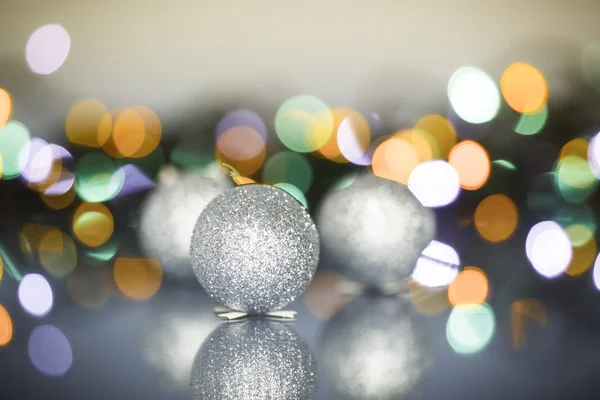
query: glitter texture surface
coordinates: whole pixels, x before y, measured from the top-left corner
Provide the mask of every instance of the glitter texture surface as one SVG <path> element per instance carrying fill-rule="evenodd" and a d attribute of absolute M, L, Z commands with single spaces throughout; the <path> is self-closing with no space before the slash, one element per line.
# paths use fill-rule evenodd
<path fill-rule="evenodd" d="M 199 350 L 192 369 L 191 382 L 194 399 L 211 400 L 296 400 L 313 399 L 316 391 L 316 362 L 308 346 L 289 328 L 284 323 L 263 319 L 251 319 L 240 322 L 227 323 L 216 329 Z"/>
<path fill-rule="evenodd" d="M 353 400 L 374 400 L 403 399 L 419 387 L 431 362 L 427 344 L 417 322 L 411 314 L 409 302 L 393 297 L 363 297 L 355 300 L 333 318 L 325 327 L 320 344 L 320 367 L 330 385 L 345 398 Z"/>
<path fill-rule="evenodd" d="M 404 280 L 410 276 L 422 251 L 434 239 L 436 231 L 435 215 L 432 211 L 424 207 L 420 203 L 407 187 L 399 183 L 369 174 L 365 174 L 356 178 L 348 187 L 330 191 L 321 204 L 317 218 L 317 222 L 324 250 L 337 261 L 347 278 L 371 285 L 375 285 Z"/>
<path fill-rule="evenodd" d="M 252 184 L 237 187 L 215 198 L 201 214 L 194 230 L 191 247 L 192 264 L 195 275 L 201 285 L 218 303 L 235 310 L 253 313 L 262 313 L 280 309 L 302 294 L 314 276 L 319 256 L 319 237 L 313 221 L 303 206 L 289 194 L 277 188 L 265 185 Z"/>
<path fill-rule="evenodd" d="M 140 242 L 142 249 L 147 256 L 158 258 L 165 274 L 176 279 L 193 279 L 193 275 L 190 265 L 189 249 L 193 230 L 197 218 L 208 203 L 217 196 L 232 186 L 231 182 L 204 177 L 196 173 L 189 172 L 183 174 L 172 183 L 158 186 L 147 198 L 142 207 L 139 226 Z"/>

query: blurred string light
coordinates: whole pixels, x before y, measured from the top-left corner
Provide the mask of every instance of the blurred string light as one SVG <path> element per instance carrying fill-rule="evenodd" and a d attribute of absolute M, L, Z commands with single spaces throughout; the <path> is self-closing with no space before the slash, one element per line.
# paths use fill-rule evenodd
<path fill-rule="evenodd" d="M 276 113 L 274 121 L 274 125 L 277 136 L 284 145 L 291 150 L 302 153 L 314 152 L 326 144 L 333 133 L 334 123 L 334 117 L 328 105 L 321 100 L 313 96 L 307 95 L 299 95 L 286 100 L 279 108 Z"/>
<path fill-rule="evenodd" d="M 494 81 L 482 70 L 474 67 L 466 66 L 460 68 L 453 73 L 448 83 L 447 92 L 450 103 L 455 113 L 462 119 L 467 122 L 474 124 L 479 124 L 488 122 L 495 118 L 499 111 L 500 107 L 500 95 L 497 87 Z"/>
<path fill-rule="evenodd" d="M 114 282 L 110 269 L 99 267 L 97 268 L 79 268 L 67 279 L 67 291 L 72 301 L 79 306 L 86 309 L 95 310 L 101 308 L 111 297 L 114 291 Z"/>
<path fill-rule="evenodd" d="M 18 177 L 21 173 L 21 167 L 20 156 L 22 149 L 26 147 L 31 140 L 29 131 L 25 125 L 15 120 L 10 120 L 0 130 L 0 156 L 2 160 L 2 179 L 8 180 Z"/>
<path fill-rule="evenodd" d="M 409 177 L 412 172 L 420 162 L 419 155 L 410 142 L 396 137 L 394 137 L 385 141 L 378 146 L 373 154 L 372 165 L 373 173 L 377 176 L 399 182 L 407 186 Z"/>
<path fill-rule="evenodd" d="M 514 202 L 507 196 L 503 194 L 494 194 L 483 199 L 476 208 L 474 215 L 474 224 L 477 231 L 482 238 L 492 243 L 498 243 L 510 238 L 517 228 L 519 217 L 517 208 Z"/>
<path fill-rule="evenodd" d="M 77 250 L 72 238 L 67 234 L 57 229 L 47 231 L 42 238 L 39 244 L 39 252 L 40 262 L 46 271 L 52 276 L 61 277 L 69 275 L 75 268 L 77 264 Z"/>
<path fill-rule="evenodd" d="M 162 126 L 159 118 L 152 110 L 144 106 L 136 106 L 114 111 L 114 123 L 112 127 L 111 135 L 102 147 L 103 151 L 112 158 L 124 158 L 124 157 L 137 159 L 145 157 L 149 155 L 155 151 L 159 145 L 162 135 Z"/>
<path fill-rule="evenodd" d="M 73 356 L 71 346 L 66 336 L 57 328 L 51 325 L 43 325 L 34 328 L 28 339 L 28 354 L 31 361 L 38 371 L 46 375 L 53 377 L 63 376 L 70 368 L 73 360 Z"/>
<path fill-rule="evenodd" d="M 567 270 L 573 256 L 573 252 L 569 238 L 567 234 L 559 224 L 553 221 L 543 221 L 531 227 L 526 240 L 526 255 L 532 265 L 537 272 L 543 276 L 549 278 L 554 278 L 560 275 Z"/>
<path fill-rule="evenodd" d="M 455 145 L 452 149 L 449 156 L 449 163 L 458 173 L 460 185 L 464 190 L 476 190 L 482 187 L 487 181 L 489 177 L 491 168 L 489 156 L 487 152 L 479 143 L 470 140 L 466 140 Z"/>
<path fill-rule="evenodd" d="M 581 58 L 581 67 L 583 75 L 587 82 L 593 87 L 600 92 L 600 43 L 596 42 L 592 42 L 585 46 L 582 53 Z"/>
<path fill-rule="evenodd" d="M 66 60 L 70 50 L 71 39 L 68 33 L 64 27 L 58 24 L 47 24 L 36 29 L 30 36 L 26 45 L 25 52 L 26 61 L 33 72 L 42 75 L 48 75 L 58 70 Z"/>
<path fill-rule="evenodd" d="M 548 85 L 545 78 L 541 72 L 531 65 L 521 62 L 517 62 L 510 65 L 503 73 L 500 82 L 500 86 L 503 97 L 509 106 L 516 111 L 523 114 L 540 112 L 546 105 L 548 98 Z"/>
<path fill-rule="evenodd" d="M 124 182 L 124 174 L 117 171 L 117 167 L 111 159 L 100 153 L 85 153 L 78 161 L 75 167 L 76 191 L 79 197 L 83 200 L 89 202 L 104 202 L 113 198 L 118 194 L 122 187 Z"/>
<path fill-rule="evenodd" d="M 113 121 L 110 112 L 101 102 L 96 99 L 85 99 L 75 104 L 70 110 L 66 119 L 65 126 L 66 136 L 71 143 L 82 146 L 94 148 L 100 148 L 107 142 L 111 134 Z"/>
<path fill-rule="evenodd" d="M 433 159 L 447 159 L 451 150 L 455 145 L 457 141 L 457 136 L 455 128 L 452 123 L 446 118 L 440 115 L 432 114 L 423 117 L 417 122 L 414 128 L 417 132 L 422 132 L 427 134 L 427 137 L 433 140 L 431 147 Z"/>
<path fill-rule="evenodd" d="M 270 157 L 264 166 L 262 173 L 262 179 L 263 183 L 272 185 L 278 183 L 289 183 L 295 186 L 305 194 L 312 184 L 313 176 L 313 172 L 311 166 L 303 155 L 297 153 L 286 151 L 282 151 Z"/>
<path fill-rule="evenodd" d="M 242 176 L 249 176 L 259 170 L 262 166 L 266 156 L 266 143 L 260 133 L 248 126 L 235 126 L 222 133 L 217 141 L 215 157 L 221 163 L 226 163 L 233 166 Z"/>
<path fill-rule="evenodd" d="M 474 267 L 466 267 L 452 282 L 448 289 L 448 298 L 450 303 L 454 306 L 473 304 L 482 304 L 487 300 L 489 289 L 489 283 L 486 275 L 481 269 Z"/>
<path fill-rule="evenodd" d="M 162 279 L 162 269 L 157 259 L 147 258 L 117 257 L 114 264 L 113 273 L 114 280 L 118 288 L 122 294 L 131 299 L 139 301 L 147 300 L 155 294 L 161 285 Z"/>
<path fill-rule="evenodd" d="M 544 105 L 541 110 L 531 113 L 525 113 L 520 116 L 517 122 L 514 127 L 514 131 L 522 135 L 533 135 L 539 133 L 544 127 L 547 121 L 548 117 L 548 108 Z"/>
<path fill-rule="evenodd" d="M 7 310 L 0 304 L 0 347 L 6 346 L 11 340 L 13 336 L 13 327 L 12 320 Z"/>
<path fill-rule="evenodd" d="M 460 264 L 460 259 L 458 254 L 454 248 L 446 244 L 433 240 L 425 249 L 422 253 L 422 256 L 418 260 L 412 275 L 412 279 L 419 284 L 426 287 L 433 288 L 444 287 L 450 285 L 455 279 L 459 273 L 458 268 Z"/>
<path fill-rule="evenodd" d="M 20 282 L 18 289 L 18 297 L 21 305 L 26 312 L 36 317 L 42 317 L 46 315 L 51 311 L 53 304 L 53 293 L 49 283 L 42 275 L 36 274 L 26 274 Z"/>
<path fill-rule="evenodd" d="M 265 124 L 261 117 L 256 113 L 252 111 L 244 109 L 239 109 L 227 113 L 218 123 L 215 133 L 215 138 L 217 142 L 222 135 L 231 128 L 243 126 L 251 128 L 261 136 L 263 142 L 267 142 L 267 129 Z"/>
<path fill-rule="evenodd" d="M 340 290 L 340 285 L 344 282 L 344 278 L 339 274 L 328 271 L 322 271 L 317 273 L 306 291 L 304 298 L 305 304 L 308 310 L 312 315 L 321 320 L 329 320 L 339 311 L 353 299 L 353 297 L 342 294 Z"/>
<path fill-rule="evenodd" d="M 12 114 L 12 98 L 10 94 L 6 89 L 0 88 L 0 128 L 2 128 L 9 120 Z"/>
<path fill-rule="evenodd" d="M 496 324 L 495 316 L 493 310 L 487 303 L 482 304 L 474 304 L 462 305 L 454 307 L 447 321 L 446 328 L 446 334 L 448 342 L 454 351 L 460 354 L 471 354 L 479 352 L 485 348 L 491 341 L 495 332 Z"/>
<path fill-rule="evenodd" d="M 352 159 L 359 162 L 368 160 L 370 165 L 370 158 L 367 153 L 371 139 L 371 130 L 370 125 L 366 118 L 358 111 L 348 108 L 333 108 L 331 112 L 333 119 L 332 133 L 327 140 L 322 143 L 314 154 L 321 156 L 331 161 L 338 163 L 347 163 L 352 161 Z M 343 148 L 350 158 L 346 157 L 342 150 Z"/>
<path fill-rule="evenodd" d="M 531 320 L 534 321 L 543 328 L 547 327 L 548 319 L 546 310 L 542 302 L 536 299 L 529 298 L 525 299 L 521 299 L 513 302 L 510 308 L 510 323 L 512 334 L 514 350 L 519 350 L 526 346 L 527 340 L 527 322 Z"/>
<path fill-rule="evenodd" d="M 597 179 L 600 179 L 600 133 L 597 133 L 592 139 L 589 144 L 588 147 L 587 159 L 589 164 L 590 169 Z"/>
<path fill-rule="evenodd" d="M 114 229 L 114 219 L 112 214 L 108 208 L 104 205 L 99 203 L 82 203 L 77 208 L 73 217 L 72 229 L 74 234 L 80 242 L 89 247 L 97 247 L 107 242 L 110 238 Z"/>
<path fill-rule="evenodd" d="M 283 190 L 292 196 L 297 200 L 308 210 L 308 203 L 305 196 L 304 195 L 300 189 L 293 185 L 289 183 L 278 183 L 273 186 Z"/>
<path fill-rule="evenodd" d="M 455 169 L 448 163 L 442 160 L 434 160 L 419 164 L 411 173 L 408 180 L 408 187 L 411 191 L 425 207 L 442 207 L 450 204 L 455 201 L 460 192 L 460 188 L 459 177 Z"/>

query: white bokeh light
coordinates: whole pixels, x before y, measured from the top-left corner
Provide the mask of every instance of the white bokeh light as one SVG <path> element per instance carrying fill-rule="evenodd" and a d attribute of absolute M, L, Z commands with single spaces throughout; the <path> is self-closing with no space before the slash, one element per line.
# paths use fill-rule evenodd
<path fill-rule="evenodd" d="M 497 86 L 493 80 L 482 70 L 474 67 L 466 66 L 460 68 L 454 72 L 449 81 L 447 91 L 448 97 L 453 109 L 459 117 L 469 123 L 478 124 L 488 122 L 495 118 L 500 108 L 500 94 Z"/>
<path fill-rule="evenodd" d="M 340 124 L 337 133 L 337 138 L 338 146 L 342 155 L 349 161 L 353 163 L 353 164 L 366 166 L 371 164 L 371 158 L 368 153 L 368 148 L 363 148 L 349 118 L 345 118 Z"/>
<path fill-rule="evenodd" d="M 600 255 L 599 253 L 595 261 L 592 274 L 593 274 L 593 280 L 595 285 L 598 290 L 600 290 Z"/>
<path fill-rule="evenodd" d="M 443 207 L 453 202 L 457 197 L 460 191 L 460 186 L 459 177 L 456 171 L 448 162 L 441 160 L 435 160 L 419 164 L 410 174 L 408 182 L 408 187 L 421 203 L 426 207 Z"/>
<path fill-rule="evenodd" d="M 596 178 L 600 179 L 600 133 L 597 133 L 592 139 L 589 144 L 588 149 L 588 160 L 590 168 L 593 173 L 596 177 Z"/>
<path fill-rule="evenodd" d="M 559 224 L 553 221 L 543 221 L 533 226 L 529 232 L 526 241 L 526 253 L 527 257 L 536 271 L 540 274 L 548 278 L 553 278 L 558 276 L 564 272 L 568 267 L 572 257 L 572 247 L 568 236 Z"/>
<path fill-rule="evenodd" d="M 59 69 L 65 61 L 70 51 L 71 39 L 64 27 L 58 24 L 47 24 L 35 30 L 31 35 L 26 45 L 25 54 L 27 62 L 31 70 L 36 73 L 42 75 L 48 75 Z"/>
<path fill-rule="evenodd" d="M 422 255 L 419 259 L 413 272 L 412 277 L 416 282 L 424 286 L 433 288 L 447 286 L 454 281 L 458 274 L 458 270 L 460 263 L 460 259 L 458 254 L 455 249 L 448 245 L 434 240 L 428 246 L 422 253 Z"/>
<path fill-rule="evenodd" d="M 42 317 L 49 313 L 53 305 L 53 294 L 49 283 L 42 275 L 36 274 L 29 274 L 24 276 L 19 285 L 18 290 L 18 297 L 21 305 L 25 311 L 34 316 Z"/>

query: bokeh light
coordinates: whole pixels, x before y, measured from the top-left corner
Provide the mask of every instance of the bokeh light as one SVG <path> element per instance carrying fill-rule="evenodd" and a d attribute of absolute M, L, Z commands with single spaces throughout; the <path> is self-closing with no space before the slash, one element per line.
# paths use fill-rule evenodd
<path fill-rule="evenodd" d="M 40 248 L 41 242 L 45 235 L 51 233 L 55 233 L 60 234 L 61 231 L 56 227 L 51 225 L 47 225 L 32 223 L 25 223 L 21 229 L 20 236 L 20 248 L 22 252 L 32 251 L 33 252 L 39 252 Z"/>
<path fill-rule="evenodd" d="M 280 188 L 279 189 L 283 190 L 292 196 L 297 200 L 308 210 L 308 203 L 305 196 L 304 195 L 300 189 L 293 185 L 289 183 L 278 183 L 273 186 Z"/>
<path fill-rule="evenodd" d="M 575 138 L 566 143 L 561 149 L 559 156 L 561 160 L 568 156 L 575 156 L 587 160 L 589 148 L 589 144 L 588 141 L 582 138 Z"/>
<path fill-rule="evenodd" d="M 455 201 L 460 192 L 460 186 L 459 177 L 455 169 L 448 163 L 442 160 L 434 160 L 419 164 L 411 173 L 408 180 L 408 187 L 421 203 L 426 207 L 443 207 Z"/>
<path fill-rule="evenodd" d="M 556 170 L 554 175 L 555 181 L 555 186 L 563 199 L 572 204 L 580 204 L 586 201 L 595 191 L 598 185 L 598 181 L 593 173 L 587 160 L 575 155 L 568 155 L 559 160 L 556 166 Z"/>
<path fill-rule="evenodd" d="M 260 134 L 251 127 L 243 126 L 235 126 L 222 133 L 219 138 L 216 145 L 216 159 L 221 163 L 225 163 L 234 167 L 242 176 L 249 176 L 261 168 L 265 159 L 266 153 L 265 142 Z"/>
<path fill-rule="evenodd" d="M 418 121 L 415 126 L 414 129 L 418 131 L 425 132 L 434 140 L 435 145 L 432 145 L 433 158 L 447 159 L 451 150 L 455 145 L 457 141 L 457 136 L 455 128 L 450 120 L 440 115 L 432 114 L 425 116 Z"/>
<path fill-rule="evenodd" d="M 526 344 L 526 332 L 527 322 L 530 320 L 537 322 L 537 324 L 543 328 L 547 326 L 548 319 L 546 310 L 542 302 L 536 299 L 528 298 L 526 299 L 522 299 L 512 302 L 510 309 L 510 319 L 513 341 L 513 345 L 516 350 L 522 349 Z"/>
<path fill-rule="evenodd" d="M 474 215 L 474 225 L 477 231 L 482 238 L 492 243 L 498 243 L 510 238 L 517 228 L 519 217 L 517 208 L 515 204 L 509 197 L 504 194 L 494 194 L 483 199 L 476 208 Z"/>
<path fill-rule="evenodd" d="M 53 305 L 53 293 L 49 283 L 42 275 L 37 274 L 28 274 L 23 277 L 18 288 L 18 297 L 21 305 L 26 312 L 37 317 L 42 317 L 49 313 Z"/>
<path fill-rule="evenodd" d="M 460 263 L 460 259 L 458 254 L 454 248 L 446 244 L 433 240 L 425 249 L 422 253 L 422 255 L 418 260 L 412 275 L 412 279 L 420 285 L 432 288 L 444 287 L 450 285 L 458 275 L 458 270 Z"/>
<path fill-rule="evenodd" d="M 53 377 L 63 376 L 71 367 L 73 360 L 73 356 L 71 346 L 65 335 L 57 328 L 51 325 L 43 325 L 35 328 L 29 336 L 28 345 L 28 353 L 31 361 L 36 368 L 43 374 Z"/>
<path fill-rule="evenodd" d="M 75 104 L 70 110 L 66 119 L 65 126 L 66 136 L 70 142 L 77 145 L 95 148 L 102 147 L 109 139 L 112 131 L 113 121 L 112 117 L 108 109 L 99 101 L 95 99 L 85 99 Z"/>
<path fill-rule="evenodd" d="M 341 154 L 349 161 L 354 164 L 364 166 L 371 164 L 371 158 L 369 154 L 369 149 L 371 136 L 368 122 L 359 114 L 351 114 L 342 121 L 339 125 L 336 133 L 337 143 Z"/>
<path fill-rule="evenodd" d="M 595 287 L 599 290 L 600 290 L 600 255 L 599 253 L 595 261 L 592 273 L 592 276 Z"/>
<path fill-rule="evenodd" d="M 265 124 L 261 117 L 256 113 L 252 111 L 244 109 L 238 109 L 228 113 L 222 118 L 217 126 L 215 133 L 215 138 L 217 142 L 222 134 L 232 128 L 240 126 L 243 126 L 251 128 L 259 134 L 265 143 L 267 140 L 267 129 Z"/>
<path fill-rule="evenodd" d="M 526 240 L 526 255 L 532 265 L 537 272 L 543 276 L 549 278 L 554 278 L 566 271 L 571 261 L 573 253 L 569 237 L 559 224 L 553 221 L 543 221 L 531 227 Z"/>
<path fill-rule="evenodd" d="M 39 250 L 40 262 L 46 271 L 52 276 L 61 277 L 69 275 L 75 268 L 77 264 L 77 250 L 75 244 L 69 235 L 57 229 L 46 231 L 39 244 Z"/>
<path fill-rule="evenodd" d="M 600 133 L 597 133 L 592 139 L 589 144 L 587 157 L 589 164 L 591 170 L 598 180 L 600 177 Z"/>
<path fill-rule="evenodd" d="M 500 82 L 501 91 L 504 98 L 507 103 L 511 108 L 520 113 L 539 113 L 546 104 L 548 97 L 548 85 L 542 73 L 537 69 L 531 65 L 521 62 L 517 62 L 510 65 L 503 73 Z"/>
<path fill-rule="evenodd" d="M 321 320 L 329 320 L 340 310 L 354 298 L 350 296 L 343 295 L 340 290 L 340 285 L 345 279 L 339 274 L 328 271 L 319 271 L 316 275 L 307 289 L 304 296 L 306 307 L 312 315 Z"/>
<path fill-rule="evenodd" d="M 0 87 L 0 129 L 7 123 L 10 118 L 12 114 L 12 98 L 8 91 Z"/>
<path fill-rule="evenodd" d="M 75 185 L 78 196 L 83 200 L 89 202 L 102 202 L 107 201 L 113 198 L 118 194 L 122 187 L 124 182 L 124 174 L 118 172 L 115 163 L 108 157 L 100 153 L 85 153 L 78 161 L 75 167 L 76 184 Z"/>
<path fill-rule="evenodd" d="M 162 135 L 162 125 L 157 115 L 150 108 L 143 106 L 136 106 L 134 107 L 126 108 L 119 113 L 115 120 L 110 141 L 102 149 L 109 155 L 118 158 L 126 157 L 133 158 L 143 158 L 150 154 L 156 149 L 160 142 Z"/>
<path fill-rule="evenodd" d="M 119 290 L 127 297 L 134 300 L 141 301 L 149 299 L 156 293 L 160 286 L 162 281 L 162 269 L 157 259 L 148 258 L 116 257 L 113 272 L 114 280 Z"/>
<path fill-rule="evenodd" d="M 397 138 L 393 138 L 385 141 L 378 146 L 373 154 L 372 165 L 373 173 L 377 176 L 399 182 L 407 186 L 410 175 L 420 162 L 418 153 L 410 143 L 404 140 Z"/>
<path fill-rule="evenodd" d="M 515 165 L 511 162 L 507 160 L 501 159 L 497 160 L 494 160 L 491 164 L 496 165 L 506 170 L 513 171 L 514 171 L 517 169 Z"/>
<path fill-rule="evenodd" d="M 485 348 L 491 341 L 495 332 L 496 324 L 495 316 L 492 309 L 489 305 L 485 304 L 465 305 L 454 307 L 448 319 L 446 327 L 446 334 L 448 342 L 455 352 L 462 354 L 471 354 L 479 352 Z"/>
<path fill-rule="evenodd" d="M 99 203 L 82 203 L 74 213 L 72 229 L 74 234 L 80 242 L 89 247 L 97 247 L 107 242 L 110 238 L 114 229 L 114 219 L 112 214 L 108 208 L 104 205 Z"/>
<path fill-rule="evenodd" d="M 450 307 L 450 303 L 448 302 L 447 289 L 432 289 L 421 285 L 415 282 L 409 283 L 411 301 L 416 310 L 420 313 L 427 316 L 436 316 L 441 314 Z"/>
<path fill-rule="evenodd" d="M 592 42 L 585 46 L 582 53 L 581 60 L 581 67 L 583 75 L 587 82 L 593 87 L 600 92 L 600 43 L 596 42 Z"/>
<path fill-rule="evenodd" d="M 302 153 L 313 152 L 325 145 L 333 133 L 334 121 L 333 115 L 329 107 L 321 100 L 315 97 L 308 95 L 300 95 L 286 100 L 279 108 L 276 113 L 274 121 L 274 125 L 276 133 L 282 143 L 291 150 Z"/>
<path fill-rule="evenodd" d="M 313 172 L 311 166 L 303 155 L 287 151 L 283 151 L 271 156 L 264 166 L 262 173 L 262 179 L 263 183 L 273 185 L 277 183 L 289 183 L 295 186 L 304 193 L 308 191 L 313 179 Z"/>
<path fill-rule="evenodd" d="M 25 50 L 25 54 L 27 62 L 31 70 L 36 73 L 42 75 L 48 75 L 54 72 L 60 68 L 66 60 L 69 53 L 71 42 L 70 36 L 64 27 L 58 24 L 47 24 L 35 30 L 28 39 Z"/>
<path fill-rule="evenodd" d="M 450 103 L 453 109 L 458 116 L 465 121 L 474 124 L 486 123 L 495 118 L 500 108 L 500 95 L 497 87 L 493 80 L 483 70 L 473 67 L 467 66 L 460 68 L 453 73 L 448 83 L 447 92 Z"/>
<path fill-rule="evenodd" d="M 521 115 L 514 128 L 515 132 L 516 132 L 522 135 L 533 135 L 539 133 L 544 127 L 547 121 L 548 117 L 548 110 L 547 106 L 543 106 L 541 110 L 537 112 L 533 113 L 526 113 Z"/>
<path fill-rule="evenodd" d="M 454 306 L 474 304 L 482 304 L 487 300 L 489 289 L 489 283 L 486 275 L 481 269 L 474 267 L 465 267 L 465 268 L 450 285 L 448 289 L 448 298 L 450 303 Z"/>
<path fill-rule="evenodd" d="M 571 242 L 573 254 L 567 270 L 565 272 L 571 276 L 579 276 L 586 272 L 593 265 L 597 252 L 597 248 L 596 241 L 591 231 L 584 225 L 573 225 L 566 228 L 565 231 Z"/>
<path fill-rule="evenodd" d="M 30 133 L 26 126 L 19 122 L 14 120 L 10 120 L 0 130 L 0 157 L 2 161 L 2 179 L 6 180 L 15 178 L 19 176 L 21 172 L 20 154 L 22 149 L 30 142 Z"/>
<path fill-rule="evenodd" d="M 47 196 L 59 196 L 64 194 L 68 192 L 73 186 L 75 179 L 74 174 L 68 169 L 64 167 L 61 167 L 60 173 L 56 182 L 55 182 L 43 190 L 43 193 Z"/>
<path fill-rule="evenodd" d="M 4 273 L 4 268 L 2 256 L 0 254 L 0 281 L 1 283 Z"/>
<path fill-rule="evenodd" d="M 40 193 L 40 197 L 44 204 L 48 207 L 53 210 L 60 210 L 65 208 L 72 204 L 76 196 L 75 186 L 71 184 L 71 186 L 65 193 L 56 195 L 49 193 L 44 192 Z"/>
<path fill-rule="evenodd" d="M 478 143 L 474 141 L 467 140 L 459 143 L 451 150 L 449 157 L 449 163 L 458 173 L 460 185 L 464 190 L 476 190 L 482 187 L 487 181 L 489 177 L 491 168 L 489 156 L 486 150 Z"/>
<path fill-rule="evenodd" d="M 0 304 L 0 347 L 6 346 L 11 340 L 13 336 L 13 327 L 12 320 L 7 310 Z"/>
<path fill-rule="evenodd" d="M 52 146 L 42 139 L 38 138 L 33 138 L 20 149 L 18 159 L 19 169 L 21 172 L 21 177 L 30 184 L 40 184 L 45 181 L 49 184 L 54 184 L 59 179 L 61 168 L 61 160 L 55 152 Z"/>
<path fill-rule="evenodd" d="M 106 243 L 98 247 L 86 249 L 84 256 L 89 260 L 98 262 L 102 263 L 111 260 L 116 254 L 119 248 L 119 238 L 114 234 Z"/>

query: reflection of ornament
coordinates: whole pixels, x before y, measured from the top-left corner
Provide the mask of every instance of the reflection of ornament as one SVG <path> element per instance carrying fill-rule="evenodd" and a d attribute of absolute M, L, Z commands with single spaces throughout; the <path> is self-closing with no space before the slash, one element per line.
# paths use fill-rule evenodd
<path fill-rule="evenodd" d="M 305 208 L 291 196 L 282 190 L 270 186 L 251 184 L 237 187 L 215 198 L 201 214 L 194 230 L 191 247 L 192 264 L 195 275 L 203 288 L 219 303 L 234 310 L 252 313 L 262 313 L 280 309 L 292 301 L 306 289 L 315 272 L 319 255 L 319 242 L 317 230 Z"/>
<path fill-rule="evenodd" d="M 355 300 L 333 318 L 326 326 L 321 341 L 320 353 L 322 357 L 320 364 L 329 383 L 345 398 L 365 400 L 376 399 L 392 399 L 403 398 L 418 388 L 430 363 L 425 341 L 416 321 L 410 313 L 409 303 L 394 297 L 363 297 Z"/>
<path fill-rule="evenodd" d="M 324 250 L 330 253 L 344 269 L 348 277 L 367 284 L 379 286 L 386 283 L 403 280 L 410 276 L 421 253 L 434 237 L 436 230 L 435 216 L 432 211 L 424 207 L 420 203 L 407 187 L 397 182 L 366 174 L 356 178 L 348 187 L 330 192 L 322 203 L 317 220 Z"/>
<path fill-rule="evenodd" d="M 178 291 L 152 300 L 150 316 L 142 351 L 144 359 L 149 366 L 156 372 L 161 383 L 168 389 L 189 391 L 189 380 L 195 353 L 202 343 L 220 323 L 214 316 L 212 308 L 213 304 L 211 299 L 201 291 L 185 291 Z"/>
<path fill-rule="evenodd" d="M 316 363 L 308 346 L 290 329 L 284 323 L 262 319 L 251 319 L 238 322 L 225 324 L 215 330 L 198 351 L 192 370 L 191 382 L 194 399 L 210 400 L 247 399 L 287 399 L 294 400 L 313 399 L 316 391 Z"/>
<path fill-rule="evenodd" d="M 219 181 L 193 173 L 185 173 L 179 177 L 175 177 L 171 182 L 161 185 L 145 200 L 140 217 L 140 239 L 143 250 L 146 254 L 159 260 L 165 274 L 184 279 L 192 277 L 189 256 L 189 247 L 194 226 L 196 220 L 204 208 L 211 200 L 230 186 L 232 182 Z"/>

